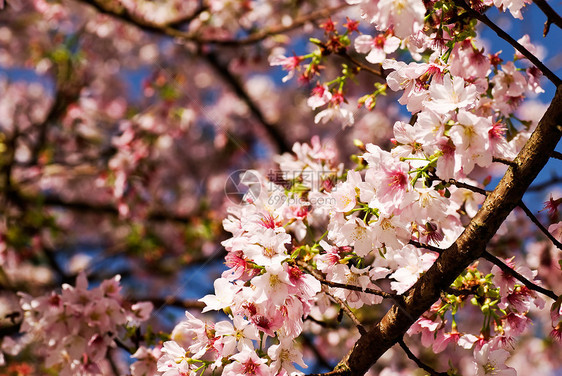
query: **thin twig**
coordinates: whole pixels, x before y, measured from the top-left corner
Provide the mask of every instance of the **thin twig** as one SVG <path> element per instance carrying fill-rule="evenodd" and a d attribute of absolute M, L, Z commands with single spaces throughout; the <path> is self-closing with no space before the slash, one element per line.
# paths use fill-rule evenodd
<path fill-rule="evenodd" d="M 519 273 L 510 267 L 497 257 L 486 251 L 482 252 L 482 257 L 488 261 L 498 266 L 503 272 L 511 275 L 517 279 L 521 282 L 528 288 L 535 291 L 539 292 L 555 300 L 559 297 L 552 291 L 538 285 L 530 281 Z"/>
<path fill-rule="evenodd" d="M 385 75 L 381 64 L 378 64 L 379 69 L 377 70 L 363 63 L 351 56 L 344 50 L 345 51 L 338 52 L 338 55 L 343 57 L 350 62 L 358 67 L 362 70 L 366 71 L 378 77 L 385 78 Z"/>
<path fill-rule="evenodd" d="M 321 274 L 309 265 L 304 262 L 298 261 L 298 265 L 304 268 L 308 271 L 321 283 L 330 287 L 336 288 L 340 288 L 355 291 L 376 295 L 385 298 L 391 299 L 395 299 L 398 295 L 389 293 L 383 291 L 370 288 L 363 288 L 360 286 L 352 285 L 330 281 L 323 278 Z"/>
<path fill-rule="evenodd" d="M 457 187 L 467 189 L 474 192 L 487 196 L 490 192 L 487 191 L 483 189 L 466 183 L 460 182 L 454 179 L 449 179 L 448 181 L 444 181 L 442 182 L 448 183 Z"/>
<path fill-rule="evenodd" d="M 346 303 L 341 299 L 337 297 L 328 291 L 327 288 L 324 288 L 325 292 L 329 297 L 332 301 L 339 305 L 341 309 L 345 312 L 355 325 L 357 328 L 360 334 L 363 335 L 367 333 L 366 329 L 365 328 L 361 323 L 357 317 Z"/>
<path fill-rule="evenodd" d="M 511 160 L 506 159 L 498 157 L 493 157 L 492 160 L 494 162 L 496 162 L 504 164 L 510 166 L 515 167 L 517 166 L 515 162 Z"/>
<path fill-rule="evenodd" d="M 366 293 L 383 297 L 383 298 L 394 299 L 397 295 L 374 289 L 370 288 L 363 288 L 359 286 L 340 283 L 331 281 L 324 279 L 319 279 L 319 282 L 325 285 L 335 288 L 340 288 L 355 291 Z"/>
<path fill-rule="evenodd" d="M 325 373 L 319 373 L 321 374 L 315 373 L 311 374 L 307 374 L 304 376 L 347 376 L 351 375 L 351 372 L 348 370 L 335 370 Z"/>
<path fill-rule="evenodd" d="M 304 319 L 310 321 L 324 328 L 328 328 L 333 329 L 340 327 L 336 324 L 331 322 L 327 322 L 319 320 L 309 315 Z"/>
<path fill-rule="evenodd" d="M 129 353 L 130 354 L 132 354 L 136 351 L 134 351 L 127 346 L 122 340 L 117 337 L 116 336 L 113 340 L 117 346 L 118 347 L 123 349 Z"/>
<path fill-rule="evenodd" d="M 119 370 L 112 356 L 112 350 L 108 351 L 106 355 L 106 359 L 107 359 L 109 364 L 112 371 L 115 376 L 119 376 L 120 374 Z"/>
<path fill-rule="evenodd" d="M 524 201 L 520 201 L 518 205 L 525 213 L 531 220 L 547 237 L 547 238 L 551 240 L 555 246 L 561 250 L 562 250 L 562 243 L 555 238 L 542 224 L 538 219 L 528 208 L 523 202 Z"/>
<path fill-rule="evenodd" d="M 187 309 L 202 309 L 206 307 L 205 303 L 197 300 L 182 299 L 175 297 L 171 296 L 171 297 L 162 298 L 158 297 L 135 297 L 130 300 L 137 301 L 149 301 L 153 303 L 156 309 L 166 306 L 170 306 L 182 308 Z"/>
<path fill-rule="evenodd" d="M 473 9 L 463 0 L 454 0 L 455 4 L 459 7 L 464 9 L 471 17 L 475 18 L 489 27 L 501 38 L 508 42 L 510 44 L 536 66 L 550 81 L 554 83 L 556 87 L 560 86 L 562 84 L 562 80 L 547 67 L 534 55 L 502 29 L 493 22 L 485 15 L 478 12 Z"/>
<path fill-rule="evenodd" d="M 418 248 L 423 248 L 431 251 L 440 254 L 446 250 L 437 247 L 426 244 L 423 244 L 414 240 L 410 240 L 409 243 L 409 244 L 413 245 Z"/>
<path fill-rule="evenodd" d="M 316 359 L 316 364 L 317 364 L 327 369 L 333 368 L 333 367 L 323 355 L 319 350 L 312 340 L 306 335 L 301 336 L 304 345 L 307 347 L 311 350 L 314 355 Z"/>
<path fill-rule="evenodd" d="M 559 160 L 562 160 L 562 153 L 555 151 L 554 150 L 551 154 L 551 157 Z"/>
<path fill-rule="evenodd" d="M 562 177 L 558 176 L 552 176 L 548 181 L 542 182 L 543 183 L 533 185 L 528 188 L 527 192 L 535 192 L 540 191 L 554 184 L 556 184 L 562 182 Z"/>
<path fill-rule="evenodd" d="M 208 10 L 209 10 L 209 6 L 205 5 L 200 0 L 200 4 L 196 10 L 192 13 L 179 18 L 174 20 L 167 23 L 167 26 L 174 28 L 178 28 L 183 25 L 191 23 L 194 20 L 202 13 Z"/>
<path fill-rule="evenodd" d="M 404 342 L 403 339 L 402 339 L 397 342 L 404 351 L 408 357 L 410 359 L 414 361 L 418 367 L 424 370 L 430 374 L 432 376 L 446 376 L 449 374 L 442 372 L 438 372 L 434 370 L 434 369 L 422 362 L 419 358 L 414 355 Z"/>

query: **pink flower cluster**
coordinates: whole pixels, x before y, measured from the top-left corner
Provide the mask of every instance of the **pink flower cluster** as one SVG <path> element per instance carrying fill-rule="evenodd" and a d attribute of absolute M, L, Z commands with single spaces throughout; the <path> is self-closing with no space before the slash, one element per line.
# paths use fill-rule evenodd
<path fill-rule="evenodd" d="M 36 298 L 21 292 L 21 306 L 25 316 L 20 329 L 24 336 L 21 340 L 25 342 L 32 339 L 39 353 L 45 356 L 45 367 L 56 367 L 60 375 L 95 375 L 101 372 L 99 364 L 105 359 L 108 348 L 116 346 L 114 340 L 120 328 L 126 325 L 135 325 L 148 319 L 153 307 L 151 302 L 142 302 L 131 305 L 120 296 L 119 276 L 104 281 L 97 287 L 88 290 L 88 282 L 83 272 L 77 277 L 76 286 L 63 284 L 62 294 L 54 293 Z"/>
<path fill-rule="evenodd" d="M 305 237 L 307 231 L 318 219 L 326 216 L 323 206 L 319 204 L 321 198 L 327 199 L 334 180 L 341 175 L 342 168 L 334 163 L 335 154 L 332 148 L 323 148 L 316 137 L 311 146 L 296 144 L 293 150 L 300 158 L 285 155 L 279 158 L 281 178 L 291 179 L 291 186 L 297 181 L 303 184 L 308 195 L 304 197 L 295 192 L 287 193 L 281 185 L 287 181 L 275 183 L 267 180 L 256 171 L 249 171 L 241 179 L 251 188 L 244 204 L 230 209 L 230 215 L 224 222 L 225 229 L 234 235 L 223 243 L 227 251 L 226 262 L 228 269 L 214 282 L 215 294 L 208 295 L 201 299 L 207 306 L 203 311 L 222 310 L 229 315 L 232 321 L 223 321 L 216 323 L 205 322 L 186 312 L 187 320 L 177 325 L 172 334 L 172 341 L 164 343 L 163 354 L 158 363 L 158 370 L 167 376 L 188 374 L 205 369 L 216 369 L 223 366 L 222 375 L 289 375 L 298 374 L 294 364 L 305 367 L 302 355 L 294 340 L 303 331 L 303 321 L 309 313 L 321 286 L 316 278 L 302 270 L 296 260 L 302 249 L 293 245 Z M 258 351 L 257 342 L 268 345 L 267 351 Z M 272 343 L 267 338 L 276 339 Z"/>

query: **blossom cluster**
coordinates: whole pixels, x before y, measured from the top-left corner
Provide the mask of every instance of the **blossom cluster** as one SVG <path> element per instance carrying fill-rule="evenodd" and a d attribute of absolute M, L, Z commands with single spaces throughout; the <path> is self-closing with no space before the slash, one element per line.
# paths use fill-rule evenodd
<path fill-rule="evenodd" d="M 262 375 L 295 374 L 295 363 L 305 368 L 301 352 L 293 340 L 303 332 L 303 321 L 309 314 L 317 293 L 321 290 L 320 282 L 313 276 L 304 272 L 298 262 L 300 254 L 306 251 L 296 243 L 305 239 L 310 228 L 325 220 L 326 212 L 324 205 L 313 206 L 313 202 L 323 202 L 320 198 L 327 196 L 335 181 L 342 175 L 342 167 L 335 162 L 335 152 L 333 148 L 321 146 L 318 137 L 311 144 L 296 144 L 293 149 L 298 158 L 287 154 L 279 158 L 280 170 L 294 180 L 272 183 L 256 171 L 247 171 L 241 181 L 250 187 L 242 205 L 231 208 L 229 217 L 224 221 L 224 228 L 234 236 L 222 243 L 228 252 L 226 259 L 227 270 L 214 283 L 215 293 L 200 299 L 207 305 L 203 312 L 213 310 L 226 312 L 232 321 L 205 322 L 186 312 L 187 320 L 177 325 L 171 335 L 172 341 L 164 343 L 157 370 L 168 376 L 185 374 L 223 367 L 222 375 L 258 374 Z M 266 342 L 269 346 L 266 352 L 261 349 Z M 319 179 L 301 179 L 306 176 L 313 176 Z M 289 200 L 297 196 L 300 200 Z"/>
<path fill-rule="evenodd" d="M 124 300 L 120 293 L 120 275 L 104 281 L 97 287 L 88 290 L 88 282 L 84 273 L 80 273 L 77 278 L 75 287 L 64 283 L 60 294 L 54 292 L 44 296 L 34 297 L 21 292 L 21 307 L 25 315 L 20 330 L 24 335 L 18 339 L 20 350 L 28 343 L 37 347 L 37 352 L 45 358 L 45 366 L 57 370 L 60 375 L 75 375 L 79 374 L 90 375 L 101 373 L 100 362 L 104 361 L 109 347 L 115 347 L 115 339 L 118 335 L 121 327 L 128 325 L 138 325 L 149 318 L 153 307 L 151 302 L 142 302 L 131 304 Z"/>

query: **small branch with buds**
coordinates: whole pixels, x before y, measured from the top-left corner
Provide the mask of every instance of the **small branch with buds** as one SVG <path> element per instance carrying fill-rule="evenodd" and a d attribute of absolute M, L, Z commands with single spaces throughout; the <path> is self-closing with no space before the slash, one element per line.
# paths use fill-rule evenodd
<path fill-rule="evenodd" d="M 510 267 L 505 263 L 497 257 L 493 255 L 486 251 L 482 252 L 482 257 L 488 261 L 498 266 L 503 272 L 511 275 L 522 283 L 528 288 L 532 290 L 536 291 L 553 299 L 553 300 L 557 300 L 558 296 L 552 291 L 542 287 L 530 281 L 519 273 Z"/>

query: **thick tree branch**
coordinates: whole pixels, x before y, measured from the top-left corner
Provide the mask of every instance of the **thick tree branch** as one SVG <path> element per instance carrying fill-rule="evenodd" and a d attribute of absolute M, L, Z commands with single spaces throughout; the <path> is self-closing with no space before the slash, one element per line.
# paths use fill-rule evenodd
<path fill-rule="evenodd" d="M 518 205 L 525 213 L 538 228 L 545 234 L 548 239 L 552 241 L 555 246 L 561 250 L 562 250 L 562 243 L 559 242 L 542 224 L 536 217 L 521 200 Z"/>
<path fill-rule="evenodd" d="M 463 0 L 454 0 L 455 4 L 466 11 L 469 16 L 474 18 L 485 24 L 493 30 L 498 36 L 506 41 L 533 63 L 542 73 L 558 87 L 562 84 L 562 80 L 557 76 L 534 55 L 502 29 L 494 23 L 485 15 L 478 12 L 473 9 Z"/>
<path fill-rule="evenodd" d="M 495 256 L 486 251 L 482 255 L 483 258 L 492 263 L 498 266 L 503 272 L 511 275 L 517 279 L 521 282 L 528 288 L 535 291 L 539 292 L 555 300 L 559 297 L 552 291 L 542 287 L 530 281 L 519 273 L 510 267 L 501 260 Z"/>
<path fill-rule="evenodd" d="M 527 143 L 514 161 L 517 166 L 510 166 L 499 184 L 487 198 L 478 212 L 455 242 L 440 255 L 432 267 L 404 294 L 404 304 L 395 304 L 376 325 L 371 328 L 367 334 L 361 336 L 349 353 L 338 365 L 337 370 L 346 370 L 352 375 L 362 375 L 391 347 L 398 342 L 413 323 L 438 300 L 442 290 L 447 288 L 464 269 L 483 254 L 487 244 L 512 210 L 517 206 L 526 190 L 548 161 L 551 153 L 555 148 L 562 134 L 562 86 L 559 86 L 552 102 Z"/>

